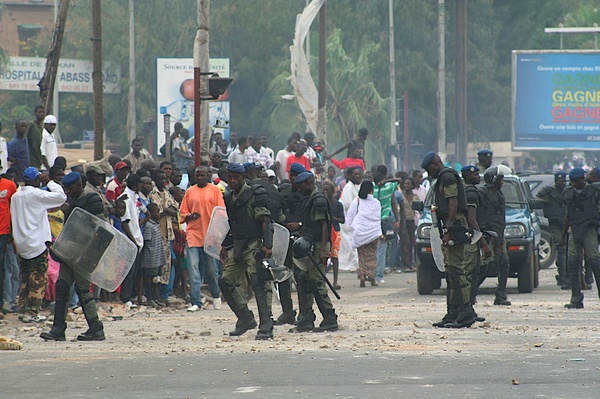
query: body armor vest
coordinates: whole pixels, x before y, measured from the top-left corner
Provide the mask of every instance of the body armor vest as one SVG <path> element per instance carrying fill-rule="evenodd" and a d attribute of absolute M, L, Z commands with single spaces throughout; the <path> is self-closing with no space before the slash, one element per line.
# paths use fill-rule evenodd
<path fill-rule="evenodd" d="M 227 193 L 224 200 L 229 218 L 230 230 L 231 235 L 234 240 L 242 240 L 246 241 L 250 239 L 259 238 L 263 238 L 262 222 L 250 217 L 246 209 L 248 202 L 253 200 L 254 195 L 253 188 L 251 185 L 234 200 L 233 199 L 233 192 Z"/>
<path fill-rule="evenodd" d="M 597 201 L 598 193 L 597 191 L 598 187 L 587 183 L 579 193 L 573 186 L 566 187 L 563 196 L 567 210 L 567 216 L 575 239 L 580 240 L 588 227 L 596 227 L 600 218 Z"/>
<path fill-rule="evenodd" d="M 448 186 L 455 183 L 458 189 L 458 205 L 457 214 L 462 212 L 462 213 L 466 214 L 467 208 L 465 189 L 462 180 L 454 169 L 444 167 L 439 172 L 437 181 L 434 188 L 435 192 L 434 191 L 435 204 L 437 207 L 437 215 L 439 219 L 446 221 L 448 214 L 448 200 L 444 197 L 443 190 L 443 186 Z"/>
<path fill-rule="evenodd" d="M 319 191 L 315 195 L 311 195 L 306 201 L 303 208 L 302 217 L 303 217 L 302 221 L 303 225 L 300 231 L 301 235 L 308 238 L 313 242 L 320 242 L 322 238 L 321 221 L 317 221 L 313 220 L 311 213 L 313 207 L 316 205 L 325 209 L 327 214 L 327 222 L 328 226 L 327 231 L 327 240 L 330 241 L 331 229 L 331 217 L 328 199 L 323 193 Z"/>
<path fill-rule="evenodd" d="M 478 188 L 479 194 L 479 206 L 477 210 L 477 220 L 482 230 L 491 230 L 502 236 L 506 224 L 505 217 L 505 199 L 503 193 L 497 189 L 495 194 L 486 187 L 484 186 Z"/>
<path fill-rule="evenodd" d="M 556 190 L 552 186 L 548 186 L 541 189 L 543 196 L 549 200 L 543 203 L 543 212 L 545 217 L 549 220 L 550 224 L 558 224 L 561 226 L 563 225 L 566 214 L 566 205 L 563 200 L 563 193 Z"/>

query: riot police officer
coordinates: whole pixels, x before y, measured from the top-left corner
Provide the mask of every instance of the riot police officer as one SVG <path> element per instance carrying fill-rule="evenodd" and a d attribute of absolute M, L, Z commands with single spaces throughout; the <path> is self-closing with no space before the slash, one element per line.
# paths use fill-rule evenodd
<path fill-rule="evenodd" d="M 264 279 L 257 271 L 258 258 L 270 258 L 272 253 L 273 235 L 273 229 L 270 218 L 270 213 L 267 208 L 268 198 L 266 190 L 259 186 L 249 186 L 244 179 L 245 170 L 242 165 L 235 163 L 227 165 L 228 181 L 231 191 L 225 195 L 225 203 L 229 220 L 230 230 L 223 243 L 220 256 L 224 266 L 222 277 L 218 280 L 221 291 L 231 309 L 237 317 L 235 329 L 228 334 L 232 336 L 238 336 L 257 326 L 253 313 L 248 309 L 246 296 L 239 284 L 240 277 L 247 272 L 250 277 L 250 281 L 256 300 L 259 314 L 260 324 L 256 339 L 261 340 L 273 338 L 273 321 L 271 315 L 271 308 L 268 302 Z"/>
<path fill-rule="evenodd" d="M 554 174 L 554 185 L 544 187 L 538 192 L 537 197 L 543 201 L 543 214 L 548 220 L 553 241 L 552 245 L 557 252 L 557 257 L 556 262 L 558 274 L 556 276 L 557 282 L 561 289 L 570 289 L 570 278 L 567 271 L 566 258 L 567 247 L 563 245 L 558 245 L 560 241 L 565 221 L 566 213 L 566 205 L 563 200 L 563 191 L 566 186 L 566 172 L 559 171 Z"/>
<path fill-rule="evenodd" d="M 571 282 L 571 289 L 572 293 L 570 302 L 564 306 L 569 309 L 578 309 L 583 308 L 583 295 L 580 284 L 579 271 L 583 255 L 587 263 L 593 272 L 597 286 L 600 292 L 600 255 L 598 249 L 598 236 L 597 231 L 600 220 L 600 213 L 598 207 L 600 203 L 600 183 L 589 184 L 584 180 L 585 172 L 582 168 L 574 168 L 569 173 L 571 185 L 564 190 L 563 199 L 566 204 L 567 217 L 564 224 L 560 241 L 560 245 L 564 245 L 570 227 L 571 233 L 568 249 L 568 260 L 567 267 Z"/>
<path fill-rule="evenodd" d="M 326 264 L 330 249 L 331 217 L 327 197 L 315 186 L 313 173 L 303 172 L 296 177 L 294 182 L 301 193 L 307 197 L 303 210 L 303 217 L 302 226 L 299 232 L 301 238 L 295 242 L 293 248 L 293 257 L 295 265 L 302 271 L 297 278 L 298 299 L 300 316 L 295 331 L 299 332 L 310 331 L 321 332 L 338 330 L 337 315 L 328 294 L 327 289 L 323 275 L 315 268 L 320 267 L 322 272 Z M 314 326 L 315 317 L 312 307 L 312 301 L 309 296 L 309 291 L 313 295 L 323 319 L 318 327 Z M 306 247 L 302 247 L 307 243 Z"/>
<path fill-rule="evenodd" d="M 478 162 L 476 165 L 479 169 L 481 172 L 485 172 L 485 170 L 491 166 L 493 159 L 493 152 L 487 149 L 483 149 L 479 151 L 478 150 L 477 156 L 478 154 Z"/>
<path fill-rule="evenodd" d="M 498 271 L 498 284 L 495 293 L 494 305 L 499 305 L 510 306 L 511 304 L 507 297 L 506 289 L 510 264 L 506 249 L 504 237 L 504 230 L 506 225 L 505 216 L 505 199 L 501 190 L 503 183 L 504 176 L 511 173 L 511 169 L 503 165 L 488 168 L 484 173 L 484 186 L 478 188 L 479 196 L 479 206 L 477 209 L 477 219 L 480 227 L 484 230 L 493 232 L 497 235 L 491 238 L 491 247 Z"/>
<path fill-rule="evenodd" d="M 485 239 L 481 238 L 477 243 L 472 244 L 470 243 L 465 245 L 465 261 L 467 276 L 471 276 L 471 304 L 474 306 L 479 285 L 484 279 L 488 269 L 482 267 L 481 250 L 483 250 L 484 258 L 491 258 L 491 250 Z M 465 183 L 465 188 L 467 207 L 467 218 L 469 227 L 476 231 L 481 231 L 477 218 L 477 210 L 479 206 L 479 196 L 477 187 L 480 183 L 481 178 L 479 174 L 480 169 L 476 166 L 468 165 L 460 169 Z M 484 318 L 475 315 L 476 321 L 485 321 Z"/>
<path fill-rule="evenodd" d="M 467 208 L 466 196 L 463 183 L 458 174 L 454 169 L 444 166 L 439 155 L 432 151 L 426 154 L 420 166 L 427 171 L 430 177 L 438 179 L 433 187 L 434 193 L 434 203 L 437 208 L 438 221 L 442 224 L 442 242 L 444 253 L 447 289 L 447 313 L 440 322 L 434 323 L 435 327 L 458 328 L 468 327 L 474 323 L 474 313 L 471 303 L 471 283 L 465 267 L 464 256 L 464 247 L 470 240 L 468 233 L 466 212 Z"/>

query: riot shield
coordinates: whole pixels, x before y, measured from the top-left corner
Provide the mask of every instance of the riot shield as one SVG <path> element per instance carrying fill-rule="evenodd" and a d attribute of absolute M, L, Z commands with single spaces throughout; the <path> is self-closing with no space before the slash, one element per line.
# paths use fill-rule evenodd
<path fill-rule="evenodd" d="M 432 226 L 430 232 L 430 244 L 432 249 L 432 253 L 435 263 L 437 267 L 441 272 L 445 272 L 444 256 L 442 250 L 442 240 L 438 231 L 437 227 Z"/>
<path fill-rule="evenodd" d="M 221 245 L 230 229 L 227 215 L 226 208 L 222 206 L 218 206 L 213 209 L 210 220 L 204 243 L 204 252 L 216 259 L 220 259 L 220 252 L 222 245 Z"/>
<path fill-rule="evenodd" d="M 137 254 L 137 247 L 127 237 L 105 221 L 80 208 L 75 208 L 63 228 L 52 247 L 53 256 L 56 260 L 67 264 L 95 285 L 111 292 L 116 290 L 126 277 L 134 262 Z"/>
<path fill-rule="evenodd" d="M 287 255 L 288 249 L 290 242 L 290 234 L 288 229 L 281 225 L 273 223 L 274 230 L 273 241 L 273 253 L 271 257 L 275 263 L 279 266 L 283 265 Z"/>

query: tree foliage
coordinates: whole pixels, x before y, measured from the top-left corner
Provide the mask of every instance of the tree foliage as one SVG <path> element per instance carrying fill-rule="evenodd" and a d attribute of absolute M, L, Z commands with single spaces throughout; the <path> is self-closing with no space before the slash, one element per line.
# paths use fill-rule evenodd
<path fill-rule="evenodd" d="M 262 1 L 216 0 L 211 2 L 211 57 L 229 57 L 234 81 L 231 87 L 231 127 L 241 135 L 268 134 L 274 147 L 282 147 L 291 131 L 305 129 L 302 116 L 295 102 L 280 97 L 293 93 L 289 84 L 289 47 L 292 43 L 296 17 L 303 9 L 306 0 L 278 0 Z M 556 49 L 559 45 L 559 36 L 545 34 L 543 28 L 557 26 L 589 26 L 598 21 L 598 0 L 470 0 L 468 11 L 468 109 L 469 139 L 480 141 L 508 140 L 510 136 L 511 51 L 517 49 Z M 332 147 L 342 143 L 364 125 L 371 131 L 371 138 L 367 153 L 371 153 L 375 161 L 389 141 L 389 113 L 388 1 L 327 1 L 328 59 L 328 145 Z M 409 122 L 410 140 L 422 142 L 426 148 L 434 148 L 436 143 L 437 47 L 437 0 L 394 0 L 397 96 L 407 89 L 409 95 Z M 192 57 L 194 36 L 196 31 L 197 0 L 139 0 L 135 2 L 136 54 L 137 125 L 141 131 L 142 121 L 155 117 L 155 57 Z M 128 75 L 128 0 L 102 2 L 103 58 L 120 66 L 122 78 L 121 94 L 104 96 L 105 127 L 109 141 L 127 150 L 126 124 Z M 62 57 L 91 59 L 91 0 L 77 0 L 69 12 Z M 92 95 L 63 93 L 60 97 L 61 133 L 66 140 L 80 139 L 82 130 L 92 128 Z M 454 2 L 447 0 L 446 5 L 446 60 L 447 136 L 450 143 L 456 135 L 454 125 Z M 0 116 L 3 120 L 31 116 L 37 93 L 1 92 L 0 97 Z M 593 48 L 593 36 L 573 35 L 564 37 L 565 48 Z M 316 23 L 311 32 L 311 66 L 315 80 L 318 33 Z M 46 49 L 49 42 L 36 43 L 39 48 Z"/>

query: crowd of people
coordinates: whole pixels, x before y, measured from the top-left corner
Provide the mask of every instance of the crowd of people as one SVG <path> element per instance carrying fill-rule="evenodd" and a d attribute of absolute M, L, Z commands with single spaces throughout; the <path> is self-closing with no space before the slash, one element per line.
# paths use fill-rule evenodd
<path fill-rule="evenodd" d="M 197 312 L 209 305 L 219 311 L 223 298 L 238 320 L 230 335 L 237 336 L 257 327 L 256 339 L 272 339 L 274 325 L 291 324 L 291 331 L 337 331 L 337 317 L 327 286 L 337 295 L 339 269 L 356 272 L 360 288 L 385 284 L 385 274 L 415 272 L 415 230 L 420 213 L 413 209 L 413 201 L 423 201 L 432 188 L 443 233 L 449 312 L 435 327 L 466 327 L 481 319 L 474 311 L 475 295 L 486 274 L 476 255 L 480 249 L 485 259 L 494 258 L 500 268 L 494 305 L 511 305 L 505 292 L 508 263 L 503 235 L 505 225 L 501 175 L 511 173 L 509 167 L 491 167 L 492 151 L 480 150 L 478 164 L 461 167 L 462 179 L 454 168 L 445 166 L 438 154 L 428 152 L 420 169 L 389 174 L 386 165 L 374 165 L 367 170 L 363 157 L 368 131 L 361 128 L 357 137 L 328 155 L 311 134 L 291 133 L 285 148 L 276 152 L 267 146 L 267 136 L 239 136 L 232 131 L 227 139 L 217 132 L 211 138 L 209 159 L 195 168 L 187 130 L 178 124 L 169 144 L 173 162 L 155 160 L 144 147 L 143 135 L 131 141 L 131 151 L 123 157 L 114 153 L 104 160 L 69 167 L 60 155 L 53 133 L 58 120 L 37 106 L 33 122 L 15 121 L 15 137 L 9 142 L 0 180 L 0 293 L 3 314 L 13 311 L 24 324 L 45 321 L 40 311 L 53 307 L 54 317 L 52 328 L 40 336 L 47 340 L 65 340 L 67 310 L 80 306 L 90 327 L 78 340 L 103 340 L 106 336 L 95 305 L 98 301 L 119 302 L 130 309 L 143 304 L 160 309 L 169 305 L 174 295 L 184 301 L 188 312 Z M 77 265 L 69 265 L 52 251 L 52 245 L 75 208 L 81 208 L 109 223 L 128 238 L 138 249 L 135 263 L 116 292 L 106 292 L 83 277 Z M 205 242 L 214 208 L 225 207 L 230 226 L 218 260 L 205 251 Z M 291 233 L 284 265 L 271 265 L 274 223 Z M 466 229 L 496 231 L 496 237 L 474 246 L 461 238 Z M 273 317 L 272 300 L 274 284 L 280 297 L 281 315 Z M 280 280 L 274 277 L 276 267 L 285 267 L 294 278 Z M 246 305 L 252 294 L 257 302 L 259 323 Z M 583 307 L 583 294 L 574 288 L 572 307 Z M 592 250 L 584 249 L 595 275 L 598 270 Z M 315 302 L 323 319 L 317 326 L 313 306 Z M 430 189 L 422 170 L 437 181 Z M 579 168 L 572 169 L 571 180 L 577 183 Z M 292 295 L 294 281 L 298 295 L 296 308 Z M 329 283 L 325 273 L 333 270 L 333 281 Z M 332 158 L 343 151 L 347 151 L 344 159 Z M 478 184 L 482 173 L 486 184 Z M 546 192 L 548 202 L 554 193 Z"/>

